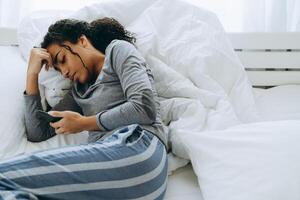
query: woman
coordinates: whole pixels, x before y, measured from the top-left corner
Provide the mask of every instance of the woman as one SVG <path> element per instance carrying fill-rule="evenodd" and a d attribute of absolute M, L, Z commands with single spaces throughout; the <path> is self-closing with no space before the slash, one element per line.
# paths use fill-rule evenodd
<path fill-rule="evenodd" d="M 32 49 L 27 72 L 26 90 L 24 96 L 26 106 L 25 119 L 28 140 L 34 142 L 40 142 L 52 137 L 57 134 L 66 134 L 77 133 L 85 130 L 89 131 L 89 143 L 85 145 L 80 145 L 39 152 L 27 155 L 23 155 L 0 163 L 0 193 L 3 199 L 71 199 L 159 199 L 163 199 L 166 187 L 167 173 L 167 134 L 161 120 L 159 110 L 159 103 L 150 69 L 143 58 L 134 46 L 135 38 L 119 22 L 111 18 L 103 18 L 89 23 L 82 21 L 67 19 L 61 20 L 50 26 L 40 48 Z M 51 109 L 50 115 L 63 118 L 57 122 L 49 123 L 38 117 L 37 111 L 42 109 L 38 87 L 38 75 L 44 63 L 47 71 L 52 66 L 61 72 L 63 76 L 73 81 L 73 87 L 55 107 Z"/>

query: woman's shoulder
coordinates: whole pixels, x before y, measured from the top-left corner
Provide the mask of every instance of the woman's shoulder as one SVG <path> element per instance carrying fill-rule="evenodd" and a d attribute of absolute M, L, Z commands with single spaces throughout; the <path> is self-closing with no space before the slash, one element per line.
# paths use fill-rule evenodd
<path fill-rule="evenodd" d="M 110 43 L 107 47 L 105 51 L 106 56 L 107 55 L 112 51 L 117 51 L 121 50 L 123 51 L 136 49 L 134 45 L 133 44 L 129 42 L 124 40 L 115 39 L 110 42 Z"/>
<path fill-rule="evenodd" d="M 145 62 L 145 60 L 141 54 L 133 44 L 127 41 L 123 40 L 119 40 L 115 39 L 110 43 L 106 49 L 105 57 L 106 57 L 109 64 L 114 70 L 123 68 L 123 64 L 127 61 L 128 62 Z"/>

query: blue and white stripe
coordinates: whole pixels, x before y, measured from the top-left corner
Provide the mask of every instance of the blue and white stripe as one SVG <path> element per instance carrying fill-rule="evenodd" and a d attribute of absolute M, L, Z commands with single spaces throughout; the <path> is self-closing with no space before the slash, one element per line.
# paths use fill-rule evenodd
<path fill-rule="evenodd" d="M 159 199 L 163 198 L 167 182 L 167 159 L 166 150 L 163 144 L 156 136 L 137 125 L 132 125 L 114 132 L 110 137 L 92 144 L 82 145 L 40 152 L 28 155 L 23 155 L 13 159 L 8 160 L 0 164 L 0 199 L 27 199 L 23 197 L 25 196 L 29 199 L 80 199 Z"/>

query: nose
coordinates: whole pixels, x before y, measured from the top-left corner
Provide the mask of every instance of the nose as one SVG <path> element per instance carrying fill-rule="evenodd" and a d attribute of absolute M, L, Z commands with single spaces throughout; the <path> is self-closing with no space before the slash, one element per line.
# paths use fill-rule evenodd
<path fill-rule="evenodd" d="M 62 71 L 62 74 L 64 78 L 68 78 L 69 76 L 69 72 L 67 71 Z"/>

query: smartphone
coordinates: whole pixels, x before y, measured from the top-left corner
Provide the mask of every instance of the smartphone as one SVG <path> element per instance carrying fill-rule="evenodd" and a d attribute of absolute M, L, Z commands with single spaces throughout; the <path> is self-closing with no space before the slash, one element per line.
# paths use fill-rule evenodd
<path fill-rule="evenodd" d="M 64 117 L 55 117 L 46 112 L 41 110 L 37 110 L 36 114 L 38 118 L 42 119 L 50 123 L 51 122 L 56 122 L 62 119 Z"/>

